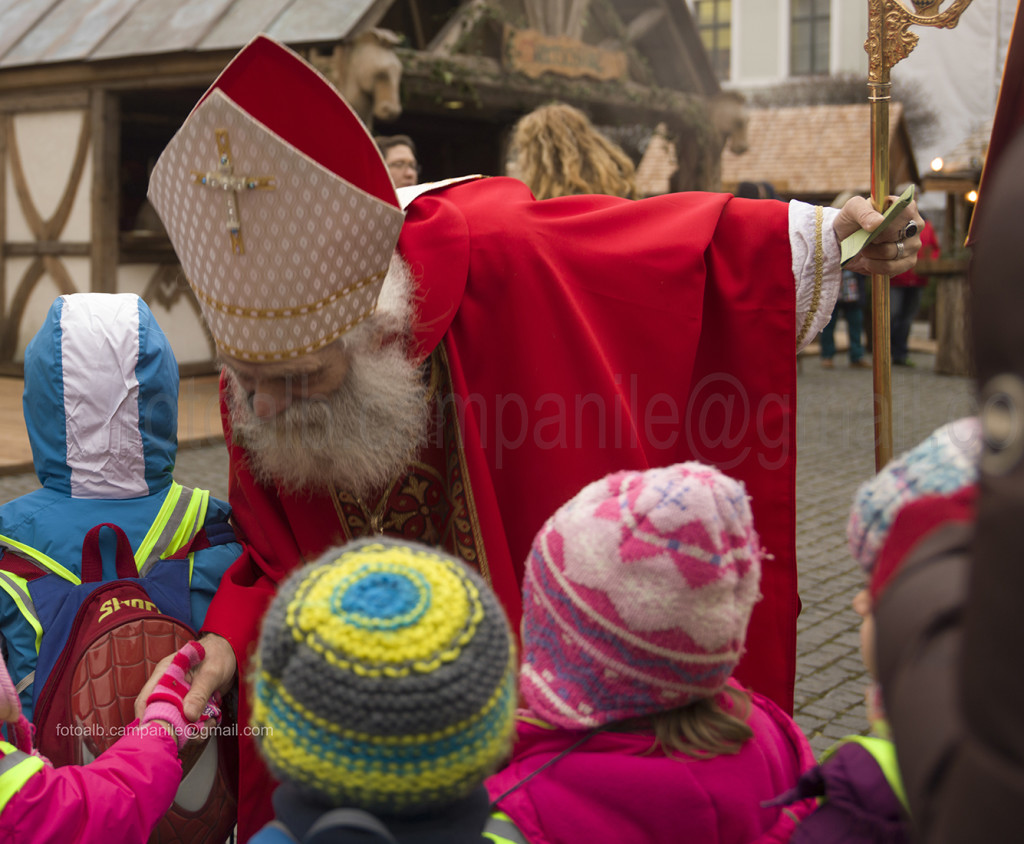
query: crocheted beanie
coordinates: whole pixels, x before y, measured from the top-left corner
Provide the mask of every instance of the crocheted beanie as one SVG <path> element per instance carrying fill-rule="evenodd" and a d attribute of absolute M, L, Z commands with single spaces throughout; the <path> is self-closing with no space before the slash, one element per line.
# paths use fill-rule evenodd
<path fill-rule="evenodd" d="M 868 582 L 871 578 L 879 554 L 898 514 L 905 505 L 926 495 L 952 493 L 975 483 L 978 476 L 977 463 L 981 450 L 981 427 L 977 417 L 966 417 L 940 427 L 916 446 L 890 462 L 871 479 L 860 486 L 854 500 L 847 527 L 847 536 L 850 552 L 860 565 Z"/>
<path fill-rule="evenodd" d="M 466 796 L 509 755 L 517 701 L 515 645 L 502 607 L 482 579 L 456 558 L 427 547 L 381 538 L 332 549 L 285 580 L 265 616 L 251 676 L 254 738 L 273 775 L 310 798 L 335 806 L 355 807 L 382 814 L 408 814 L 440 807 Z"/>
<path fill-rule="evenodd" d="M 587 728 L 679 707 L 721 691 L 740 657 L 753 604 L 758 600 L 762 553 L 744 486 L 709 466 L 692 462 L 661 468 L 616 473 L 589 485 L 552 515 L 535 538 L 526 566 L 523 601 L 521 692 L 530 709 L 548 722 L 571 729 Z"/>

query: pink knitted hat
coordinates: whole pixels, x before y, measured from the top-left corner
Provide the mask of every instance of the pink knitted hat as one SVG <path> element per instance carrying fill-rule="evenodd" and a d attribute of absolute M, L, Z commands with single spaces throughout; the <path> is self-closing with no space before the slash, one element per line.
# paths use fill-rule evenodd
<path fill-rule="evenodd" d="M 586 728 L 675 708 L 720 692 L 740 657 L 752 608 L 758 599 L 762 552 L 744 486 L 709 466 L 692 462 L 662 468 L 616 473 L 589 485 L 557 511 L 538 533 L 527 561 L 524 584 L 522 692 L 530 710 L 551 723 L 571 729 Z"/>

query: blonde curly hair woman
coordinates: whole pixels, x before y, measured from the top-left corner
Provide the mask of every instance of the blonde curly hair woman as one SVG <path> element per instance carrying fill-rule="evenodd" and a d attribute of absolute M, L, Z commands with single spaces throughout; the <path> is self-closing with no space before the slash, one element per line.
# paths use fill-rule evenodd
<path fill-rule="evenodd" d="M 511 140 L 512 159 L 509 173 L 524 181 L 538 199 L 581 194 L 605 194 L 635 199 L 638 195 L 635 180 L 635 166 L 623 150 L 600 133 L 581 110 L 563 103 L 552 103 L 538 108 L 521 118 L 515 126 Z"/>

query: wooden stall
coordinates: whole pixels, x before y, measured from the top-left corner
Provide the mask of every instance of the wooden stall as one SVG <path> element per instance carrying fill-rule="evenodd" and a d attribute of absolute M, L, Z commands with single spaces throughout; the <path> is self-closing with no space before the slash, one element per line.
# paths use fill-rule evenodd
<path fill-rule="evenodd" d="M 241 45 L 262 31 L 303 53 L 341 89 L 376 133 L 406 133 L 416 138 L 425 181 L 471 173 L 502 174 L 508 130 L 520 115 L 549 100 L 563 100 L 586 110 L 595 123 L 624 138 L 649 136 L 658 124 L 668 125 L 681 146 L 701 152 L 684 187 L 708 187 L 731 126 L 715 122 L 713 103 L 724 101 L 684 0 L 357 0 L 327 4 L 313 0 L 218 0 L 186 4 L 134 0 L 97 4 L 88 0 L 0 3 L 0 374 L 19 376 L 24 348 L 57 294 L 87 291 L 137 292 L 149 303 L 170 339 L 184 374 L 214 371 L 213 346 L 169 243 L 145 198 L 149 169 L 197 99 Z"/>

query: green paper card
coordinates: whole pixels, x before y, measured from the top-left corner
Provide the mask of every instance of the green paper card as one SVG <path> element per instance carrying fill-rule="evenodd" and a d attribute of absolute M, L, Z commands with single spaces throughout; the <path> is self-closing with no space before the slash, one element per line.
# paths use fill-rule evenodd
<path fill-rule="evenodd" d="M 870 232 L 862 229 L 858 230 L 844 239 L 841 244 L 841 266 L 845 266 L 879 235 L 888 228 L 892 221 L 910 202 L 914 197 L 915 188 L 911 183 L 899 198 L 883 212 L 883 220 L 876 229 Z"/>

